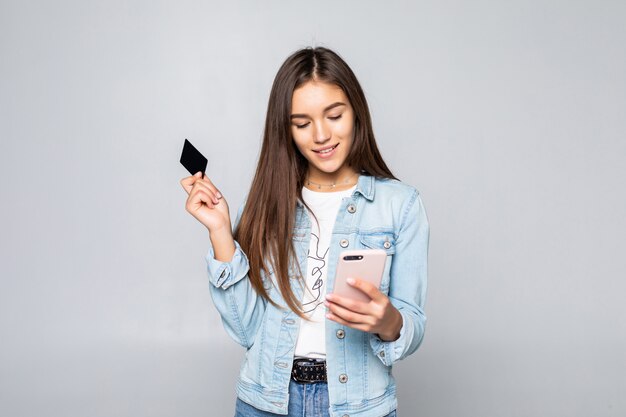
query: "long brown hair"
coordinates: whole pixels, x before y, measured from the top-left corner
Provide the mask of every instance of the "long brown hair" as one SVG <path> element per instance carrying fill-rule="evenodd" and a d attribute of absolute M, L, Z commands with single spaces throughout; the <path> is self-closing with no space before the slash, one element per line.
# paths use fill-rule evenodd
<path fill-rule="evenodd" d="M 336 85 L 343 90 L 354 110 L 354 138 L 346 162 L 360 174 L 386 178 L 395 178 L 384 162 L 376 145 L 366 98 L 355 75 L 342 58 L 328 48 L 318 47 L 298 50 L 286 59 L 280 68 L 274 80 L 269 99 L 262 146 L 256 172 L 239 222 L 233 235 L 249 259 L 249 279 L 256 292 L 274 305 L 279 307 L 269 296 L 261 277 L 261 269 L 266 273 L 273 269 L 281 295 L 290 309 L 304 319 L 301 302 L 297 300 L 290 286 L 289 270 L 295 266 L 300 282 L 304 282 L 297 260 L 292 240 L 298 199 L 302 201 L 302 190 L 308 162 L 295 146 L 291 133 L 291 114 L 292 96 L 295 89 L 310 80 L 323 81 Z"/>

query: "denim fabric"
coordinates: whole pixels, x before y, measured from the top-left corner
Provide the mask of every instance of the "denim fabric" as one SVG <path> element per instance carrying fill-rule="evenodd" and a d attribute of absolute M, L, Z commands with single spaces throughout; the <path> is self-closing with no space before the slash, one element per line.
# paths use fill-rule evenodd
<path fill-rule="evenodd" d="M 327 383 L 303 384 L 296 383 L 292 379 L 289 386 L 290 397 L 287 417 L 329 417 L 328 387 Z M 245 402 L 238 398 L 236 399 L 235 417 L 282 417 L 283 415 L 260 410 Z M 396 410 L 383 417 L 396 417 Z"/>
<path fill-rule="evenodd" d="M 343 326 L 331 320 L 326 321 L 326 353 L 330 417 L 379 417 L 397 408 L 396 385 L 391 366 L 414 352 L 422 342 L 426 320 L 424 311 L 427 283 L 427 263 L 429 227 L 425 209 L 418 190 L 399 181 L 361 175 L 351 196 L 343 199 L 334 224 L 329 250 L 327 292 L 333 292 L 336 265 L 342 250 L 375 248 L 386 250 L 387 260 L 380 289 L 400 312 L 403 320 L 399 339 L 389 342 L 383 341 L 378 336 Z M 256 294 L 248 279 L 249 261 L 236 240 L 236 250 L 230 262 L 217 261 L 211 246 L 206 257 L 210 293 L 227 333 L 246 349 L 237 384 L 237 397 L 259 409 L 282 415 L 287 414 L 290 401 L 289 391 L 291 366 L 301 319 L 287 307 L 279 292 L 273 270 L 262 277 L 269 296 L 279 305 L 278 309 Z M 293 243 L 300 269 L 305 272 L 312 224 L 302 203 L 298 201 L 293 237 Z M 302 289 L 295 265 L 290 268 L 291 287 L 296 297 L 302 298 Z M 238 223 L 246 201 L 238 210 L 235 227 Z"/>

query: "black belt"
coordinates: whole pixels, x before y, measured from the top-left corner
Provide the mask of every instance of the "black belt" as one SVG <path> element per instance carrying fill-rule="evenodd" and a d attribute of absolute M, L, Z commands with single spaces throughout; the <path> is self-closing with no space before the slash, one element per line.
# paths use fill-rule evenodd
<path fill-rule="evenodd" d="M 326 372 L 326 361 L 321 359 L 300 358 L 294 359 L 291 376 L 293 380 L 300 383 L 310 383 L 325 382 L 327 381 Z"/>

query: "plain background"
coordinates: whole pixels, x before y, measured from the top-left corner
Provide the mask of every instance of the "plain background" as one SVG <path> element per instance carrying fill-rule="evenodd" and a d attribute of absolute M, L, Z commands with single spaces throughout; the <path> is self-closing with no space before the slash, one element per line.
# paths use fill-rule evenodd
<path fill-rule="evenodd" d="M 203 1 L 0 1 L 0 6 L 0 274 L 0 416 L 232 416 L 235 402 L 235 381 L 244 350 L 227 337 L 209 297 L 205 259 L 209 243 L 207 231 L 183 209 L 186 196 L 178 181 L 187 174 L 178 161 L 184 138 L 189 138 L 209 159 L 208 174 L 225 194 L 233 214 L 247 192 L 258 156 L 269 90 L 278 66 L 293 50 L 310 45 L 333 47 L 350 63 L 368 96 L 380 150 L 397 177 L 421 190 L 431 225 L 427 334 L 419 351 L 393 368 L 399 384 L 399 415 L 437 417 L 626 416 L 626 261 L 625 248 L 626 180 L 626 2 L 617 1 L 314 1 L 207 2 Z"/>

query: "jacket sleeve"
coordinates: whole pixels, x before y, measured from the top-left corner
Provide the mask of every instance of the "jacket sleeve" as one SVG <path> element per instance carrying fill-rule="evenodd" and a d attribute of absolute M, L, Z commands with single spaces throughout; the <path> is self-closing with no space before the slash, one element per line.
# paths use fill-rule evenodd
<path fill-rule="evenodd" d="M 399 337 L 396 341 L 386 342 L 382 340 L 375 334 L 370 334 L 370 344 L 375 354 L 385 365 L 389 366 L 415 352 L 423 340 L 425 329 L 426 318 L 424 308 L 427 286 L 427 262 L 429 238 L 429 225 L 425 209 L 419 194 L 416 190 L 405 206 L 403 218 L 396 242 L 396 248 L 390 269 L 390 286 L 388 296 L 391 302 L 400 311 L 403 322 Z"/>
<path fill-rule="evenodd" d="M 222 262 L 215 259 L 213 247 L 210 245 L 206 258 L 210 292 L 214 304 L 220 314 L 224 328 L 230 336 L 239 344 L 248 349 L 254 342 L 255 336 L 261 324 L 266 307 L 266 300 L 257 294 L 250 282 L 248 276 L 249 266 L 248 259 L 237 241 L 235 241 L 235 252 L 230 262 Z M 245 200 L 238 210 L 235 222 L 235 229 L 239 222 L 245 205 Z"/>

